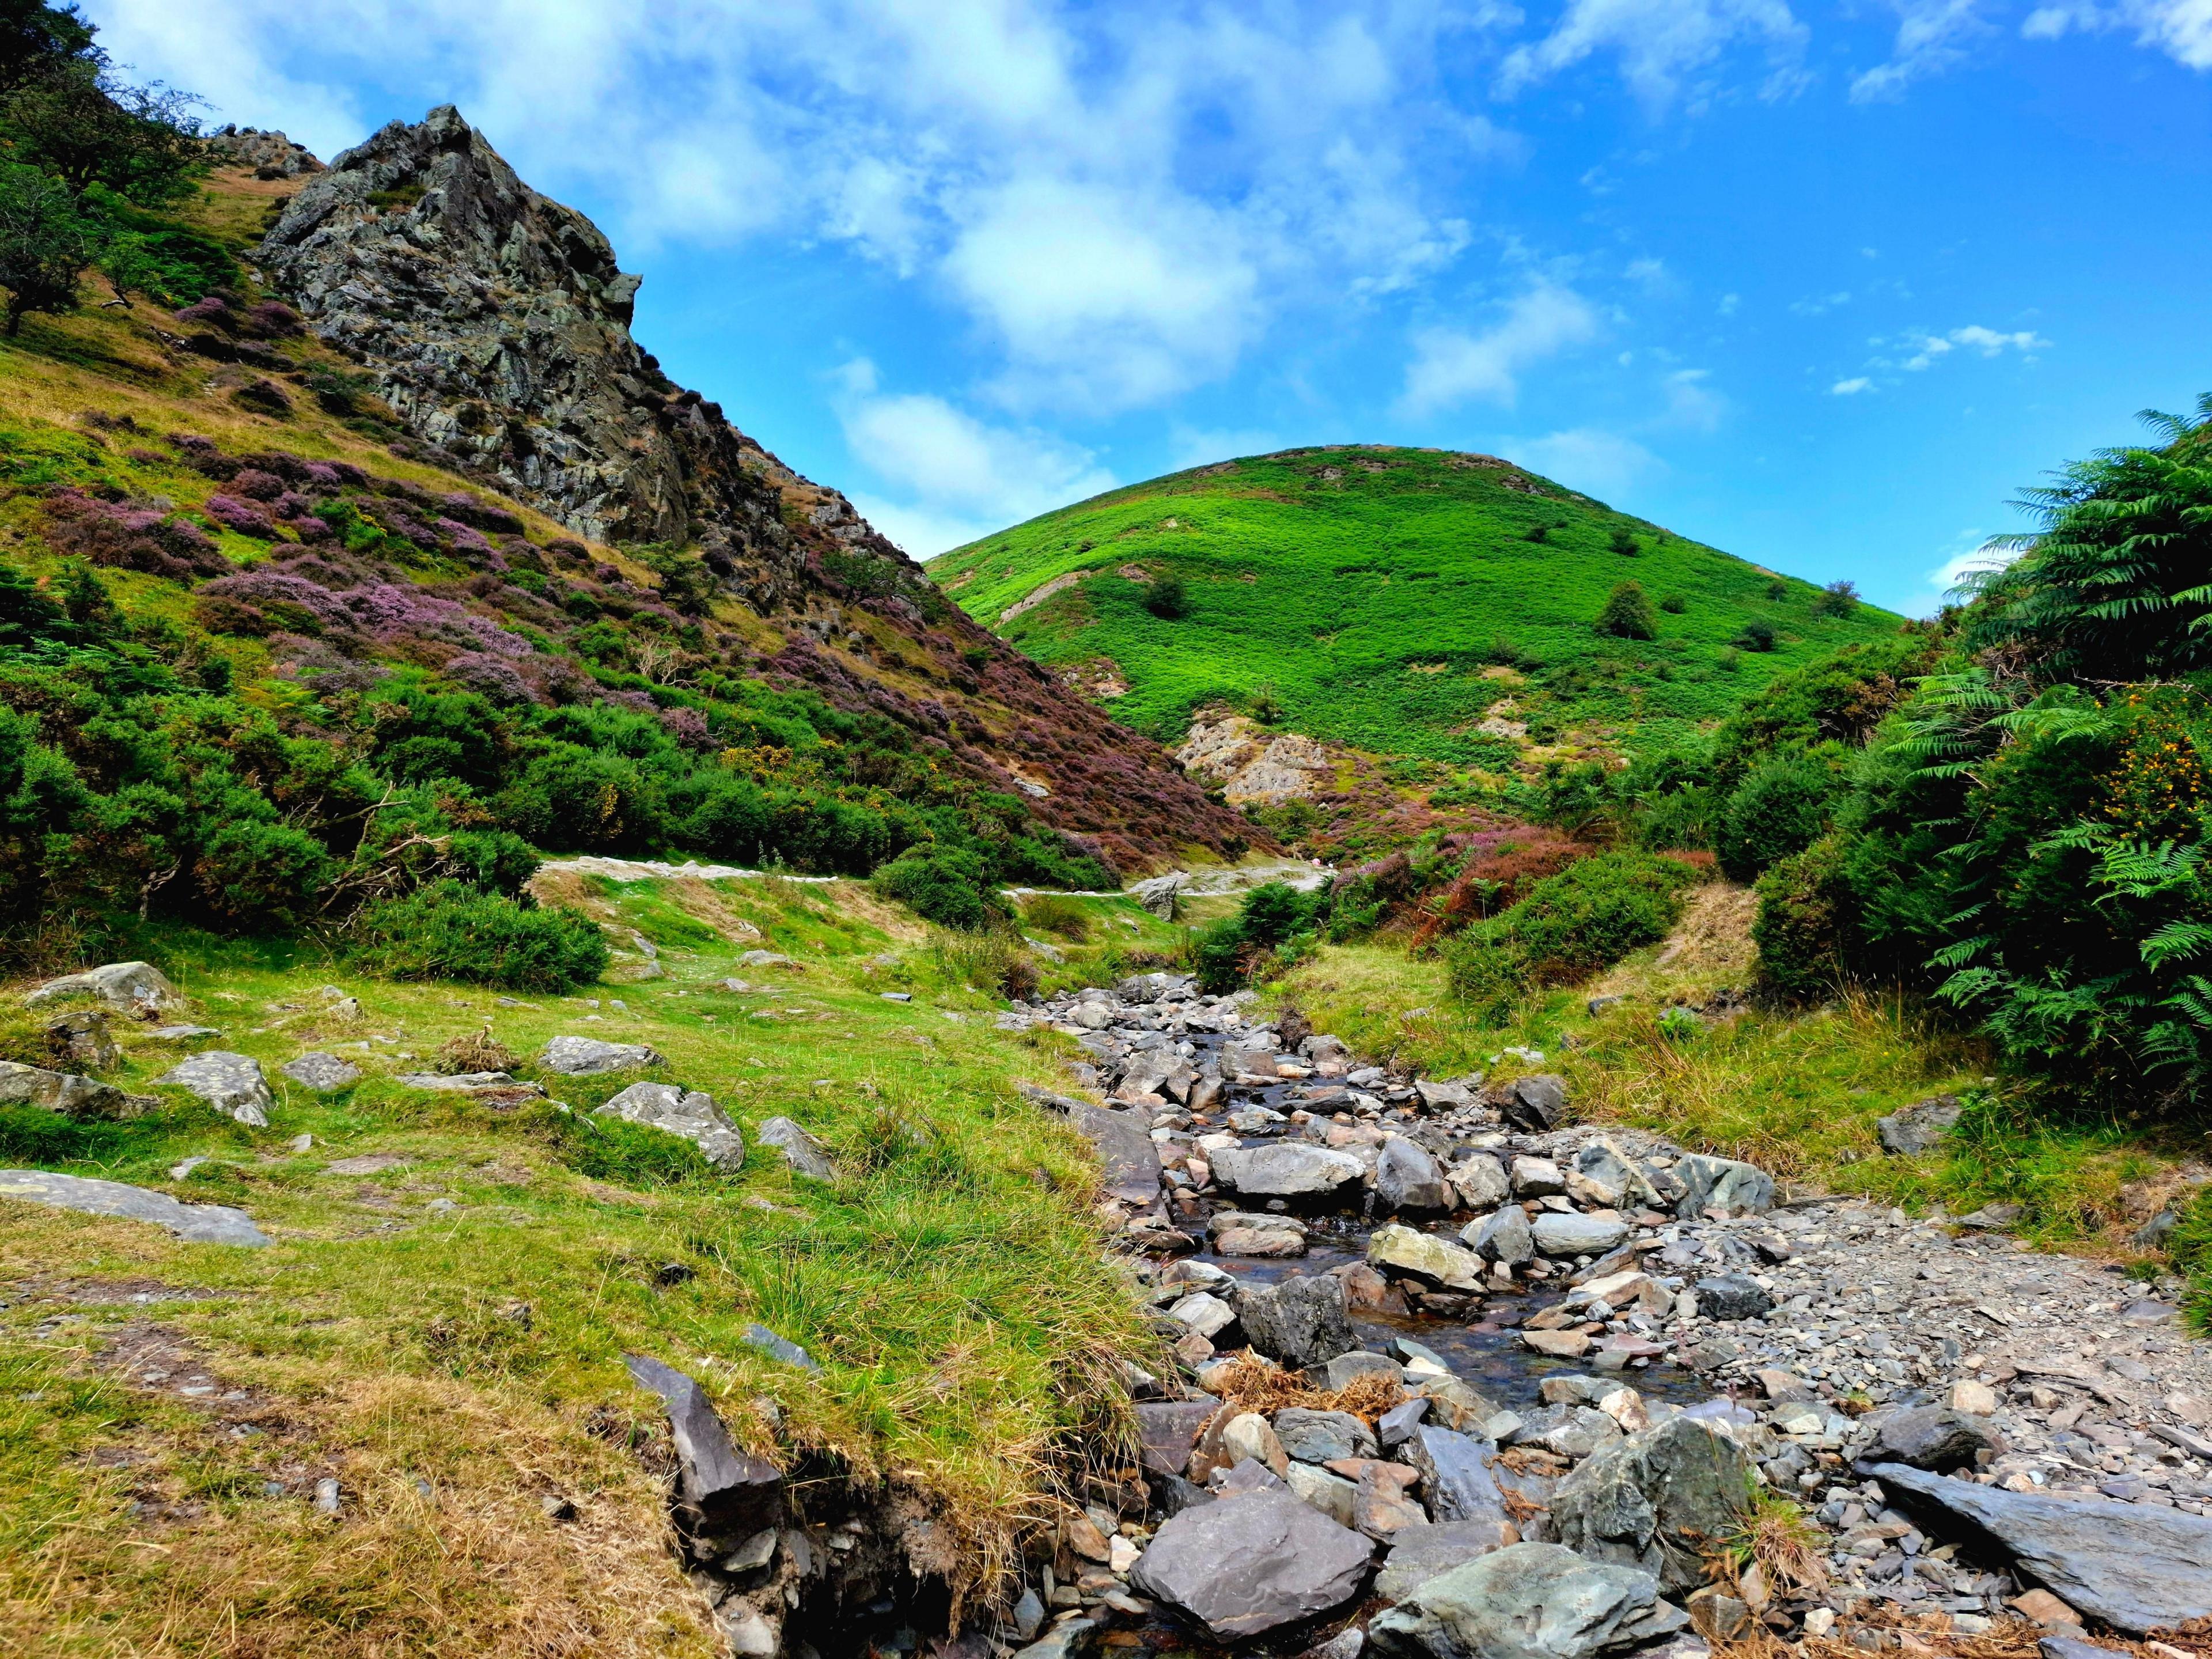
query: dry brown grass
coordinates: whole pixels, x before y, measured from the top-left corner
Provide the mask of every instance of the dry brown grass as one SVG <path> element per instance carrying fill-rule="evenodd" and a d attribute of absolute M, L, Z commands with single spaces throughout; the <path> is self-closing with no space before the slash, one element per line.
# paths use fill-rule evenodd
<path fill-rule="evenodd" d="M 1399 1381 L 1380 1373 L 1364 1374 L 1340 1390 L 1317 1389 L 1307 1384 L 1297 1372 L 1285 1370 L 1264 1358 L 1247 1352 L 1211 1373 L 1221 1399 L 1239 1411 L 1268 1414 L 1290 1407 L 1345 1412 L 1370 1422 L 1407 1397 Z"/>
<path fill-rule="evenodd" d="M 451 1073 L 511 1072 L 520 1062 L 519 1055 L 494 1036 L 488 1021 L 481 1030 L 453 1037 L 435 1050 L 435 1059 Z"/>

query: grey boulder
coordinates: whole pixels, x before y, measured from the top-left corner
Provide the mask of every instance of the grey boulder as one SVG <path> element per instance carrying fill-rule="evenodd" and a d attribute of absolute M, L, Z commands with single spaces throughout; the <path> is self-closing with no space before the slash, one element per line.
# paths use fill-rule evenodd
<path fill-rule="evenodd" d="M 1429 1581 L 1486 1554 L 1521 1541 L 1512 1522 L 1500 1519 L 1449 1522 L 1403 1528 L 1391 1537 L 1389 1554 L 1373 1586 L 1376 1595 L 1393 1604 L 1402 1602 Z"/>
<path fill-rule="evenodd" d="M 307 1052 L 279 1066 L 281 1075 L 317 1093 L 334 1092 L 351 1087 L 359 1081 L 362 1074 L 359 1068 L 340 1057 L 325 1052 Z"/>
<path fill-rule="evenodd" d="M 1504 1170 L 1498 1160 L 1489 1153 L 1477 1152 L 1454 1166 L 1449 1179 L 1461 1205 L 1477 1212 L 1492 1210 L 1510 1197 L 1510 1186 Z"/>
<path fill-rule="evenodd" d="M 664 1058 L 648 1046 L 639 1044 L 617 1044 L 585 1036 L 564 1035 L 550 1039 L 537 1062 L 542 1070 L 565 1076 L 590 1076 L 628 1069 L 638 1069 L 665 1064 Z"/>
<path fill-rule="evenodd" d="M 1871 1469 L 1897 1504 L 1941 1536 L 1964 1536 L 1990 1545 L 2078 1611 L 2137 1635 L 2212 1614 L 2212 1518 L 2148 1505 L 2019 1493 L 1887 1463 Z"/>
<path fill-rule="evenodd" d="M 24 997 L 27 1006 L 38 1006 L 76 994 L 94 994 L 112 1006 L 137 1015 L 149 1016 L 162 1007 L 182 1001 L 173 983 L 157 969 L 143 962 L 133 961 L 108 964 L 45 982 Z"/>
<path fill-rule="evenodd" d="M 35 1105 L 74 1120 L 114 1118 L 128 1114 L 129 1098 L 116 1086 L 91 1079 L 9 1061 L 0 1061 L 0 1102 Z"/>
<path fill-rule="evenodd" d="M 1708 1207 L 1763 1213 L 1772 1207 L 1776 1190 L 1772 1176 L 1748 1163 L 1692 1153 L 1681 1158 L 1673 1172 L 1686 1188 L 1675 1206 L 1678 1216 L 1694 1219 Z"/>
<path fill-rule="evenodd" d="M 1719 1274 L 1697 1280 L 1694 1293 L 1699 1316 L 1713 1321 L 1731 1322 L 1762 1317 L 1772 1310 L 1774 1304 L 1770 1292 L 1749 1278 L 1737 1274 Z"/>
<path fill-rule="evenodd" d="M 1739 1521 L 1752 1486 L 1751 1465 L 1736 1443 L 1703 1423 L 1677 1417 L 1597 1451 L 1559 1481 L 1551 1505 L 1552 1523 L 1558 1540 L 1591 1559 L 1626 1564 L 1652 1574 L 1669 1593 L 1685 1592 L 1705 1583 L 1701 1553 Z"/>
<path fill-rule="evenodd" d="M 792 1172 L 815 1181 L 830 1182 L 836 1180 L 836 1167 L 823 1143 L 787 1116 L 775 1116 L 761 1124 L 757 1135 L 762 1144 L 779 1150 Z"/>
<path fill-rule="evenodd" d="M 1564 1079 L 1553 1074 L 1539 1074 L 1516 1079 L 1504 1087 L 1501 1110 L 1507 1122 L 1534 1133 L 1556 1127 L 1565 1115 L 1567 1092 Z"/>
<path fill-rule="evenodd" d="M 1277 1412 L 1273 1420 L 1273 1430 L 1285 1451 L 1294 1460 L 1318 1465 L 1336 1459 L 1376 1456 L 1377 1448 L 1375 1434 L 1360 1418 L 1347 1413 L 1291 1407 Z"/>
<path fill-rule="evenodd" d="M 1479 1255 L 1510 1267 L 1523 1266 L 1533 1260 L 1535 1251 L 1534 1233 L 1527 1216 L 1517 1204 L 1506 1204 L 1480 1221 L 1471 1223 L 1462 1231 L 1462 1237 Z"/>
<path fill-rule="evenodd" d="M 1223 1641 L 1246 1638 L 1318 1615 L 1342 1604 L 1358 1592 L 1369 1565 L 1371 1547 L 1366 1538 L 1332 1521 L 1284 1488 L 1263 1487 L 1182 1511 L 1163 1524 L 1128 1574 L 1131 1588 L 1180 1611 Z"/>
<path fill-rule="evenodd" d="M 1443 1172 L 1433 1156 L 1419 1144 L 1400 1135 L 1386 1139 L 1378 1157 L 1375 1191 L 1378 1202 L 1392 1210 L 1433 1212 L 1450 1208 L 1451 1199 Z"/>
<path fill-rule="evenodd" d="M 1962 1115 L 1963 1106 L 1956 1096 L 1941 1095 L 1906 1107 L 1894 1114 L 1876 1119 L 1876 1134 L 1885 1152 L 1893 1156 L 1917 1156 L 1933 1149 L 1944 1139 Z"/>
<path fill-rule="evenodd" d="M 1548 1211 L 1540 1213 L 1530 1225 L 1535 1249 L 1548 1256 L 1601 1255 L 1618 1247 L 1629 1237 L 1630 1228 L 1622 1221 L 1577 1212 L 1559 1213 Z"/>
<path fill-rule="evenodd" d="M 595 1115 L 611 1116 L 674 1134 L 694 1143 L 710 1163 L 725 1170 L 734 1170 L 742 1165 L 745 1151 L 739 1130 L 708 1093 L 686 1091 L 674 1085 L 641 1081 L 625 1088 L 599 1108 Z"/>
<path fill-rule="evenodd" d="M 1215 1178 L 1227 1189 L 1254 1196 L 1286 1198 L 1330 1194 L 1364 1176 L 1365 1166 L 1357 1158 L 1346 1153 L 1301 1142 L 1279 1141 L 1255 1148 L 1227 1148 L 1212 1155 L 1212 1167 Z"/>
<path fill-rule="evenodd" d="M 1977 1452 L 2001 1453 L 2004 1443 L 1984 1423 L 1943 1406 L 1922 1406 L 1888 1412 L 1876 1424 L 1874 1441 L 1864 1455 L 1866 1461 L 1881 1463 L 1902 1463 L 1918 1469 L 1944 1471 L 1974 1463 Z"/>
<path fill-rule="evenodd" d="M 661 1397 L 666 1410 L 678 1461 L 680 1499 L 706 1526 L 718 1531 L 755 1530 L 776 1522 L 781 1476 L 774 1465 L 737 1449 L 714 1407 L 694 1379 L 654 1358 L 629 1354 L 624 1360 L 633 1379 Z"/>
<path fill-rule="evenodd" d="M 1157 1148 L 1151 1139 L 1147 1122 L 1134 1113 L 1114 1111 L 1078 1100 L 1068 1101 L 1067 1116 L 1071 1125 L 1090 1142 L 1100 1161 L 1105 1189 L 1113 1196 L 1138 1205 L 1150 1204 L 1158 1198 L 1161 1172 Z"/>
<path fill-rule="evenodd" d="M 1402 1604 L 1379 1616 L 1369 1627 L 1370 1644 L 1385 1659 L 1583 1659 L 1650 1642 L 1686 1626 L 1686 1615 L 1659 1600 L 1658 1583 L 1649 1573 L 1616 1564 L 1588 1561 L 1557 1544 L 1519 1543 L 1490 1553 L 1422 1583 Z"/>
<path fill-rule="evenodd" d="M 32 1170 L 0 1170 L 0 1196 L 86 1213 L 150 1221 L 191 1242 L 259 1247 L 272 1243 L 242 1211 L 228 1206 L 185 1205 L 167 1195 L 123 1183 Z"/>
<path fill-rule="evenodd" d="M 240 1123 L 253 1127 L 266 1127 L 267 1111 L 276 1103 L 257 1060 L 230 1051 L 208 1050 L 190 1057 L 155 1080 L 155 1084 L 181 1086 Z"/>
<path fill-rule="evenodd" d="M 1366 1257 L 1370 1265 L 1393 1276 L 1409 1277 L 1425 1284 L 1462 1291 L 1478 1289 L 1482 1282 L 1481 1261 L 1476 1252 L 1402 1224 L 1395 1224 L 1376 1229 L 1369 1237 Z"/>
<path fill-rule="evenodd" d="M 1271 1285 L 1247 1285 L 1237 1298 L 1237 1314 L 1251 1347 L 1284 1364 L 1299 1367 L 1324 1364 L 1358 1346 L 1347 1316 L 1345 1283 L 1334 1275 L 1291 1276 Z"/>
<path fill-rule="evenodd" d="M 1490 1443 L 1432 1425 L 1422 1425 L 1407 1438 L 1400 1454 L 1401 1460 L 1421 1471 L 1428 1504 L 1438 1522 L 1503 1520 L 1505 1516 L 1502 1493 L 1491 1464 L 1497 1449 Z"/>

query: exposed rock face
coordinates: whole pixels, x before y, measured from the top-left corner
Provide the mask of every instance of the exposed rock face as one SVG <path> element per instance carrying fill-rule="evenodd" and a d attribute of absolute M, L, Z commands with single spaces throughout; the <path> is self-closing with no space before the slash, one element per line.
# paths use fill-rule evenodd
<path fill-rule="evenodd" d="M 1271 734 L 1244 715 L 1231 714 L 1195 720 L 1175 757 L 1191 774 L 1222 788 L 1231 805 L 1270 805 L 1310 795 L 1328 781 L 1333 768 L 1328 751 L 1316 740 L 1298 733 Z"/>
<path fill-rule="evenodd" d="M 781 1476 L 773 1465 L 737 1449 L 712 1404 L 693 1378 L 649 1357 L 631 1355 L 625 1361 L 634 1379 L 661 1397 L 666 1408 L 678 1464 L 681 1498 L 707 1525 L 720 1527 L 771 1525 L 777 1517 Z"/>
<path fill-rule="evenodd" d="M 543 1070 L 566 1076 L 595 1075 L 626 1069 L 641 1068 L 665 1063 L 659 1054 L 645 1045 L 610 1043 L 598 1039 L 563 1034 L 549 1040 L 538 1061 Z"/>
<path fill-rule="evenodd" d="M 1955 1096 L 1937 1096 L 1906 1107 L 1897 1113 L 1876 1119 L 1877 1135 L 1885 1152 L 1893 1156 L 1916 1156 L 1933 1149 L 1942 1142 L 1963 1114 L 1963 1105 Z"/>
<path fill-rule="evenodd" d="M 358 1082 L 362 1075 L 359 1068 L 340 1057 L 323 1051 L 303 1054 L 279 1067 L 280 1073 L 289 1079 L 317 1092 L 333 1092 L 348 1088 Z"/>
<path fill-rule="evenodd" d="M 1650 1641 L 1685 1626 L 1685 1615 L 1658 1600 L 1658 1586 L 1650 1575 L 1622 1565 L 1589 1562 L 1554 1544 L 1522 1543 L 1498 1550 L 1427 1580 L 1405 1602 L 1374 1620 L 1368 1635 L 1377 1652 L 1398 1659 L 1581 1659 Z"/>
<path fill-rule="evenodd" d="M 1552 1505 L 1552 1520 L 1560 1541 L 1590 1559 L 1630 1564 L 1654 1575 L 1668 1592 L 1685 1592 L 1705 1583 L 1701 1550 L 1711 1540 L 1724 1534 L 1738 1518 L 1753 1483 L 1750 1462 L 1733 1441 L 1702 1423 L 1677 1418 L 1597 1452 L 1560 1482 Z"/>
<path fill-rule="evenodd" d="M 113 1085 L 78 1075 L 59 1073 L 10 1061 L 0 1061 L 0 1102 L 33 1104 L 72 1119 L 109 1118 L 125 1115 L 128 1097 Z"/>
<path fill-rule="evenodd" d="M 226 1206 L 184 1205 L 167 1195 L 123 1183 L 32 1170 L 0 1170 L 0 1196 L 87 1213 L 152 1221 L 187 1241 L 258 1247 L 271 1243 L 243 1211 Z"/>
<path fill-rule="evenodd" d="M 684 1090 L 678 1085 L 641 1081 L 622 1091 L 599 1109 L 599 1115 L 616 1116 L 629 1121 L 659 1129 L 694 1142 L 710 1163 L 730 1171 L 742 1166 L 745 1151 L 739 1131 L 708 1094 Z"/>
<path fill-rule="evenodd" d="M 308 150 L 281 131 L 228 126 L 210 136 L 208 144 L 216 158 L 232 165 L 252 169 L 257 178 L 267 180 L 308 176 L 324 171 L 324 164 Z"/>
<path fill-rule="evenodd" d="M 183 1087 L 240 1122 L 252 1127 L 266 1127 L 266 1113 L 276 1103 L 257 1060 L 249 1056 L 228 1051 L 209 1050 L 187 1059 L 155 1080 L 158 1084 Z"/>
<path fill-rule="evenodd" d="M 1961 1522 L 1994 1540 L 2032 1575 L 2075 1609 L 2136 1634 L 2212 1615 L 2212 1518 L 2169 1510 L 2013 1492 L 1891 1464 L 1873 1470 L 1893 1498 L 1915 1513 L 1946 1516 L 1949 1534 Z"/>

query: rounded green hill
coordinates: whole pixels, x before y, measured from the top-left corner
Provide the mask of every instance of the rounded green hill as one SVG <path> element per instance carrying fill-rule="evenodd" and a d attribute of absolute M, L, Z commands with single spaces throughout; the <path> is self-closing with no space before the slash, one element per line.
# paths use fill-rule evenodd
<path fill-rule="evenodd" d="M 1503 762 L 1519 737 L 1609 738 L 1717 720 L 1770 676 L 1844 643 L 1894 631 L 1902 619 L 1680 537 L 1495 457 L 1431 450 L 1350 445 L 1291 450 L 1187 471 L 1093 497 L 944 554 L 927 566 L 932 577 L 976 618 L 1105 701 L 1118 718 L 1165 739 L 1181 736 L 1194 712 L 1217 703 L 1360 750 L 1465 764 Z M 1638 583 L 1650 605 L 1612 607 L 1656 623 L 1650 640 L 1598 631 L 1620 584 Z M 1180 606 L 1155 586 L 1171 575 L 1183 586 Z"/>

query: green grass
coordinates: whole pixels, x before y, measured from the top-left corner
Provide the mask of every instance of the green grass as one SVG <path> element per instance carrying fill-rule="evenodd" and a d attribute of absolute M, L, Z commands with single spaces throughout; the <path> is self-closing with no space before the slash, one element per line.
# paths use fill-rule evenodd
<path fill-rule="evenodd" d="M 258 1252 L 181 1244 L 146 1226 L 0 1204 L 0 1340 L 11 1367 L 0 1389 L 0 1636 L 51 1654 L 227 1651 L 233 1626 L 254 1629 L 257 1654 L 470 1650 L 691 1654 L 708 1649 L 663 1536 L 659 1485 L 624 1448 L 659 1418 L 622 1369 L 623 1352 L 650 1352 L 702 1377 L 742 1439 L 779 1443 L 753 1401 L 776 1402 L 781 1439 L 925 1496 L 982 1588 L 1068 1474 L 1073 1438 L 1111 1419 L 1110 1358 L 1145 1353 L 1148 1339 L 1088 1219 L 1096 1168 L 1079 1139 L 1018 1096 L 1016 1080 L 1056 1081 L 1066 1041 L 994 1030 L 994 994 L 963 987 L 930 934 L 848 883 L 579 883 L 586 908 L 654 941 L 668 977 L 504 1004 L 489 991 L 363 980 L 301 946 L 157 933 L 141 939 L 230 1047 L 260 1058 L 280 1096 L 266 1130 L 241 1127 L 171 1091 L 161 1113 L 43 1147 L 0 1143 L 0 1163 L 42 1149 L 46 1165 L 246 1208 L 279 1242 Z M 668 1062 L 653 1075 L 713 1092 L 754 1145 L 744 1170 L 726 1177 L 656 1132 L 599 1133 L 544 1106 L 501 1112 L 397 1084 L 445 1042 L 486 1025 L 525 1062 L 559 1031 L 650 1043 Z M 235 1437 L 206 1409 L 123 1383 L 99 1358 L 127 1329 L 155 1322 L 224 1381 L 266 1398 L 281 1430 Z M 755 1140 L 763 1119 L 792 1115 L 829 1143 L 846 1174 L 834 1187 L 798 1181 Z M 345 1094 L 319 1098 L 282 1080 L 276 1064 L 315 1047 L 356 1058 L 368 1075 Z M 175 1052 L 122 1021 L 125 1086 L 147 1091 Z M 824 1367 L 818 1379 L 761 1357 L 738 1339 L 755 1320 L 805 1346 Z M 1093 901 L 1091 968 L 1128 949 L 1124 901 Z M 78 1287 L 131 1282 L 218 1294 L 168 1302 L 82 1302 Z M 580 1116 L 639 1074 L 543 1081 Z M 349 1508 L 337 1527 L 314 1521 L 306 1498 L 323 1472 L 342 1480 Z M 331 1163 L 373 1152 L 404 1160 L 374 1174 L 333 1175 Z M 584 1518 L 563 1527 L 538 1510 L 543 1493 L 574 1497 Z M 326 982 L 361 999 L 358 1022 L 322 1012 Z M 762 947 L 790 953 L 795 968 L 740 968 L 738 956 Z M 210 1160 L 178 1182 L 167 1170 L 187 1155 Z"/>
<path fill-rule="evenodd" d="M 930 574 L 970 613 L 1043 662 L 1076 665 L 1109 659 L 1130 689 L 1108 703 L 1118 719 L 1164 738 L 1179 737 L 1194 710 L 1215 702 L 1355 748 L 1459 765 L 1510 763 L 1515 745 L 1471 729 L 1503 698 L 1541 743 L 1583 725 L 1594 738 L 1640 725 L 1647 743 L 1723 715 L 1771 675 L 1846 642 L 1893 631 L 1899 618 L 1866 605 L 1847 617 L 1816 615 L 1817 586 L 1771 574 L 1516 470 L 1477 465 L 1445 452 L 1352 447 L 1247 459 L 1122 489 L 1015 526 L 932 561 Z M 1591 627 L 1616 584 L 1633 577 L 1654 601 L 1680 598 L 1650 642 L 1598 636 Z M 1170 574 L 1183 580 L 1188 613 L 1171 621 L 1146 610 L 1147 578 Z M 1732 650 L 1729 642 L 1753 621 L 1771 624 L 1778 641 L 1771 653 Z M 1048 583 L 1073 574 L 1079 580 L 1010 621 L 1005 613 Z M 1612 550 L 1621 530 L 1639 547 L 1632 556 Z"/>

